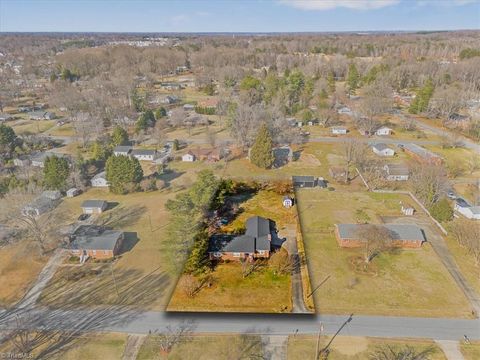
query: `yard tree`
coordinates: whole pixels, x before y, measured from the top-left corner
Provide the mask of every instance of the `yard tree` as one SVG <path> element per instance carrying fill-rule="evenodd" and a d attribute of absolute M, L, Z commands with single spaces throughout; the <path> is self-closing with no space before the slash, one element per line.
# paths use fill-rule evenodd
<path fill-rule="evenodd" d="M 9 154 L 14 150 L 16 145 L 18 141 L 17 137 L 14 131 L 11 127 L 4 124 L 0 124 L 0 154 L 4 154 L 8 153 Z"/>
<path fill-rule="evenodd" d="M 432 346 L 422 350 L 409 346 L 401 346 L 383 345 L 378 347 L 370 353 L 368 358 L 371 360 L 430 360 L 433 352 Z"/>
<path fill-rule="evenodd" d="M 476 265 L 479 266 L 480 264 L 480 225 L 476 224 L 474 220 L 470 220 L 462 218 L 454 220 L 449 226 L 449 232 L 453 238 L 457 241 L 460 246 L 467 250 L 468 253 L 472 255 Z"/>
<path fill-rule="evenodd" d="M 44 177 L 44 186 L 49 189 L 58 190 L 64 190 L 66 186 L 68 177 L 70 172 L 69 163 L 65 158 L 59 157 L 55 156 L 50 156 L 45 159 L 43 171 Z"/>
<path fill-rule="evenodd" d="M 250 75 L 247 75 L 247 76 L 243 78 L 240 84 L 240 89 L 243 90 L 247 91 L 252 89 L 259 90 L 260 90 L 261 84 L 262 84 L 260 80 Z"/>
<path fill-rule="evenodd" d="M 161 107 L 156 110 L 154 116 L 155 114 L 155 119 L 157 120 L 166 116 L 167 116 L 167 112 L 165 108 L 163 107 Z"/>
<path fill-rule="evenodd" d="M 346 80 L 349 94 L 354 94 L 357 89 L 358 89 L 359 85 L 360 77 L 356 66 L 354 62 L 349 65 L 347 78 Z"/>
<path fill-rule="evenodd" d="M 100 142 L 96 141 L 92 143 L 90 150 L 92 155 L 92 159 L 96 160 L 97 161 L 102 161 L 106 159 L 110 154 L 110 152 L 108 148 Z"/>
<path fill-rule="evenodd" d="M 327 79 L 328 87 L 330 95 L 335 93 L 336 86 L 335 83 L 335 74 L 333 70 L 332 70 L 328 72 Z"/>
<path fill-rule="evenodd" d="M 392 234 L 388 229 L 383 226 L 371 224 L 364 224 L 366 225 L 361 225 L 357 233 L 358 238 L 363 241 L 364 257 L 365 263 L 370 263 L 373 258 L 380 253 L 389 247 L 389 242 L 392 238 Z"/>
<path fill-rule="evenodd" d="M 447 198 L 443 197 L 438 201 L 433 204 L 429 209 L 430 212 L 433 218 L 440 222 L 445 222 L 451 220 L 453 216 L 453 210 Z"/>
<path fill-rule="evenodd" d="M 125 129 L 120 126 L 116 125 L 113 130 L 112 137 L 112 145 L 115 146 L 123 145 L 127 144 L 129 140 L 128 135 Z"/>
<path fill-rule="evenodd" d="M 157 342 L 161 350 L 165 354 L 170 353 L 174 346 L 183 343 L 188 342 L 196 326 L 192 321 L 186 322 L 185 321 L 174 326 L 168 324 L 164 331 L 159 332 L 155 332 Z"/>
<path fill-rule="evenodd" d="M 209 242 L 209 238 L 208 234 L 206 230 L 198 232 L 194 239 L 193 247 L 185 264 L 184 268 L 184 272 L 188 274 L 199 274 L 206 270 L 208 265 L 208 257 L 207 253 Z"/>
<path fill-rule="evenodd" d="M 143 171 L 139 162 L 138 159 L 127 156 L 111 156 L 107 159 L 106 166 L 106 177 L 109 184 L 110 191 L 119 194 L 127 193 L 131 188 L 135 188 L 139 184 L 143 177 Z"/>
<path fill-rule="evenodd" d="M 273 165 L 274 158 L 272 148 L 272 140 L 271 135 L 267 126 L 263 125 L 260 129 L 257 136 L 255 141 L 251 149 L 250 155 L 250 159 L 252 163 L 261 168 L 268 169 Z"/>
<path fill-rule="evenodd" d="M 427 208 L 431 208 L 442 196 L 447 190 L 449 186 L 444 169 L 440 166 L 430 165 L 419 165 L 413 166 L 411 170 L 411 188 L 413 193 Z"/>

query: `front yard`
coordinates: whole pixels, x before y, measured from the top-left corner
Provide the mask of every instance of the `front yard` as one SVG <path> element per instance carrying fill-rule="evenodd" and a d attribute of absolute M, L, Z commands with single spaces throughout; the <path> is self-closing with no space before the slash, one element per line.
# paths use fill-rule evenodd
<path fill-rule="evenodd" d="M 409 202 L 407 195 L 358 192 L 327 191 L 318 189 L 300 189 L 297 194 L 300 217 L 313 289 L 325 280 L 315 293 L 314 297 L 318 311 L 322 313 L 341 314 L 366 314 L 408 316 L 454 317 L 469 317 L 471 309 L 468 302 L 428 243 L 424 244 L 421 249 L 403 250 L 382 253 L 371 262 L 369 274 L 359 273 L 353 265 L 351 260 L 362 255 L 362 249 L 347 249 L 338 247 L 333 231 L 335 223 L 352 223 L 361 222 L 382 223 L 382 216 L 401 217 L 399 201 Z M 417 213 L 416 217 L 425 216 Z"/>

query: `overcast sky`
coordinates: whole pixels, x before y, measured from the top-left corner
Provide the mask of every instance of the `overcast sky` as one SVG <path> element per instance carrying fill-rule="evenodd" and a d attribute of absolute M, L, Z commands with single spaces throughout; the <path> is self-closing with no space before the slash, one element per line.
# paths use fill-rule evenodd
<path fill-rule="evenodd" d="M 161 1 L 127 0 L 123 1 L 91 0 L 24 0 L 0 0 L 0 31 L 5 32 L 25 31 L 118 32 L 290 32 L 394 30 L 435 30 L 480 29 L 480 0 L 251 0 L 177 1 L 165 0 Z"/>

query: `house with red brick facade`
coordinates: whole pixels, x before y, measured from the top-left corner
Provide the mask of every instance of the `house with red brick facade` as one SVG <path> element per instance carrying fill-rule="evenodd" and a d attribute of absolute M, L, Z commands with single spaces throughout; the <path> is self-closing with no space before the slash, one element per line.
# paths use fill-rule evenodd
<path fill-rule="evenodd" d="M 120 253 L 121 248 L 124 238 L 124 232 L 121 231 L 105 229 L 101 227 L 93 226 L 85 226 L 80 229 L 72 236 L 72 240 L 68 249 L 73 256 L 84 257 L 90 257 L 96 259 L 105 259 L 112 258 Z"/>
<path fill-rule="evenodd" d="M 211 260 L 238 260 L 247 259 L 252 260 L 258 258 L 269 258 L 272 250 L 272 234 L 273 228 L 272 221 L 259 216 L 249 217 L 246 223 L 246 233 L 240 236 L 224 235 L 211 236 L 208 252 Z"/>
<path fill-rule="evenodd" d="M 408 224 L 384 224 L 383 226 L 390 232 L 390 247 L 411 248 L 419 248 L 426 241 L 423 230 L 414 225 Z M 352 248 L 364 246 L 364 241 L 360 238 L 359 234 L 361 234 L 362 227 L 370 225 L 368 224 L 335 224 L 335 236 L 340 247 L 347 247 Z"/>

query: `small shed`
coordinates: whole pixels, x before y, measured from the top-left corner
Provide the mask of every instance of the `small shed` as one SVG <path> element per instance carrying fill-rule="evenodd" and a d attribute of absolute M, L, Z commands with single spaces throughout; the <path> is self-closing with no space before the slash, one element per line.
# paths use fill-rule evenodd
<path fill-rule="evenodd" d="M 316 182 L 314 176 L 293 176 L 292 179 L 293 185 L 294 187 L 303 188 L 311 188 L 315 187 Z"/>
<path fill-rule="evenodd" d="M 194 162 L 196 159 L 195 155 L 191 152 L 187 152 L 186 154 L 182 155 L 182 161 L 185 162 Z"/>
<path fill-rule="evenodd" d="M 283 197 L 283 202 L 282 202 L 284 207 L 287 208 L 287 209 L 292 207 L 293 205 L 293 199 L 289 196 L 288 195 Z"/>
<path fill-rule="evenodd" d="M 343 127 L 334 127 L 332 128 L 331 129 L 331 133 L 335 135 L 343 135 L 347 134 L 348 130 L 347 128 Z"/>
<path fill-rule="evenodd" d="M 105 200 L 86 200 L 82 203 L 81 207 L 84 214 L 97 214 L 101 213 L 107 208 L 108 204 Z"/>
<path fill-rule="evenodd" d="M 375 134 L 378 136 L 387 136 L 392 134 L 393 131 L 394 130 L 386 126 L 383 126 L 376 130 Z"/>
<path fill-rule="evenodd" d="M 372 150 L 376 155 L 384 157 L 390 157 L 395 155 L 395 151 L 387 146 L 386 144 L 382 143 L 378 143 L 373 145 L 372 146 Z"/>
<path fill-rule="evenodd" d="M 411 206 L 407 204 L 402 204 L 401 210 L 404 215 L 409 216 L 413 216 L 415 211 L 415 209 Z"/>
<path fill-rule="evenodd" d="M 66 191 L 66 196 L 70 198 L 80 195 L 82 191 L 79 189 L 75 188 L 71 188 Z"/>

